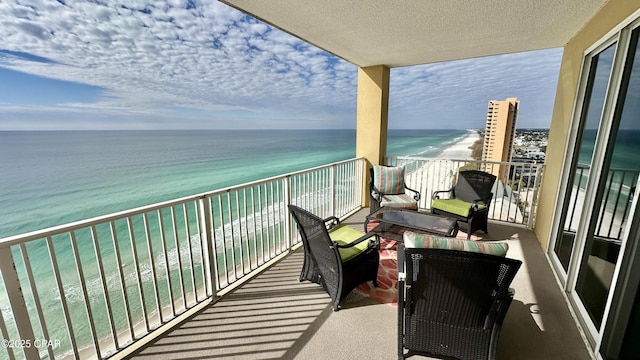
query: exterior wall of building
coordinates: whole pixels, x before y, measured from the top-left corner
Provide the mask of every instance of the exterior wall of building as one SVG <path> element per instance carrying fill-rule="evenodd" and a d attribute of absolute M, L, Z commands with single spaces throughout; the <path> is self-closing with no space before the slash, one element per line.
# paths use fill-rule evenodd
<path fill-rule="evenodd" d="M 491 100 L 488 104 L 487 116 L 484 139 L 482 160 L 487 161 L 498 161 L 496 162 L 510 161 L 512 157 L 513 142 L 515 138 L 515 134 L 519 101 L 515 98 L 508 98 L 503 101 Z M 484 170 L 493 174 L 500 178 L 502 175 L 502 168 L 497 166 L 491 166 L 482 170 Z"/>
<path fill-rule="evenodd" d="M 389 67 L 381 65 L 358 69 L 357 111 L 356 138 L 356 156 L 365 158 L 368 166 L 376 164 L 383 164 L 386 155 L 388 124 L 388 109 L 389 89 L 390 71 Z M 368 206 L 369 199 L 368 188 L 368 178 L 363 183 L 363 206 Z M 368 171 L 364 171 L 367 177 Z"/>
<path fill-rule="evenodd" d="M 543 181 L 540 194 L 535 226 L 535 231 L 543 249 L 547 249 L 552 233 L 553 222 L 563 169 L 565 165 L 565 154 L 569 139 L 581 68 L 586 50 L 639 9 L 638 1 L 618 0 L 610 0 L 565 46 L 561 64 L 549 136 Z"/>

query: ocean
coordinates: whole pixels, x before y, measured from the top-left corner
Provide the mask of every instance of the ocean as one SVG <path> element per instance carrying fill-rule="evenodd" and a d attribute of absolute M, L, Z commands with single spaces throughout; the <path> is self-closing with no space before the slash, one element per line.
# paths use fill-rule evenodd
<path fill-rule="evenodd" d="M 355 130 L 211 130 L 207 131 L 68 131 L 0 132 L 0 238 L 191 195 L 355 157 Z M 388 155 L 436 157 L 443 149 L 456 143 L 469 133 L 465 130 L 390 130 L 388 138 Z"/>
<path fill-rule="evenodd" d="M 627 129 L 618 131 L 613 152 L 612 151 L 610 170 L 615 172 L 613 178 L 609 178 L 607 181 L 614 190 L 621 184 L 621 194 L 623 203 L 627 201 L 629 197 L 631 189 L 635 187 L 637 178 L 633 175 L 640 167 L 637 156 L 640 152 L 640 143 L 638 139 L 640 135 L 640 130 L 631 130 Z M 584 168 L 588 168 L 593 157 L 593 153 L 597 134 L 597 130 L 593 129 L 589 129 L 584 131 L 580 148 L 578 160 L 579 167 Z M 582 171 L 578 170 L 576 174 L 580 174 L 574 180 L 574 184 L 585 190 L 588 181 L 589 171 Z M 620 200 L 615 196 L 608 201 L 614 203 Z"/>
<path fill-rule="evenodd" d="M 240 184 L 343 160 L 355 157 L 355 130 L 229 130 L 225 131 L 82 131 L 0 132 L 0 239 L 49 227 Z M 434 157 L 469 134 L 467 130 L 389 130 L 388 155 Z M 50 265 L 46 262 L 31 264 L 39 284 L 48 284 L 38 290 L 47 295 L 42 299 L 45 310 L 60 307 L 60 296 L 55 288 Z M 76 270 L 70 258 L 60 266 L 61 277 L 66 278 L 65 295 L 70 304 L 82 304 L 82 288 L 75 278 Z M 66 339 L 62 314 L 47 319 L 52 339 Z M 78 343 L 87 345 L 91 338 L 81 311 L 73 311 L 72 316 L 80 325 Z M 5 320 L 11 322 L 13 318 L 4 287 L 0 282 L 0 309 Z M 27 244 L 30 257 L 47 256 L 46 244 L 41 240 Z M 94 306 L 101 306 L 99 283 L 86 284 Z M 81 243 L 77 247 L 83 263 L 92 257 L 93 246 Z M 62 239 L 54 244 L 58 255 L 71 254 L 68 240 Z M 107 333 L 106 319 L 96 319 L 99 334 Z M 122 314 L 114 314 L 117 327 L 125 325 Z M 95 267 L 87 267 L 84 276 L 95 277 Z M 123 255 L 124 270 L 133 263 L 127 256 Z M 60 352 L 69 353 L 69 344 L 64 340 Z M 132 304 L 132 312 L 139 315 L 141 305 Z M 24 279 L 22 264 L 17 269 Z M 160 298 L 168 298 L 168 294 L 162 293 Z M 106 261 L 113 255 L 104 255 Z M 35 305 L 29 300 L 28 308 Z M 5 355 L 0 350 L 0 360 Z"/>

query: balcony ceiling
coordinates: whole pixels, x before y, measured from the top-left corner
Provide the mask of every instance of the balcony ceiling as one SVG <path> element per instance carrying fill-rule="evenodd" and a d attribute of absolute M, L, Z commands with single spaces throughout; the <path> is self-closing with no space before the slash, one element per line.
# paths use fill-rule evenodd
<path fill-rule="evenodd" d="M 390 67 L 396 67 L 559 47 L 564 46 L 606 2 L 606 0 L 491 0 L 481 1 L 459 0 L 314 0 L 223 0 L 223 2 L 358 66 L 386 65 Z"/>

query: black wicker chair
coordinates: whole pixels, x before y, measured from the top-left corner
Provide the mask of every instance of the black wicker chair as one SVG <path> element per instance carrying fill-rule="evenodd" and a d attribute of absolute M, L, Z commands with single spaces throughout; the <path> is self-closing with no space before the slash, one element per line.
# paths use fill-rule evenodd
<path fill-rule="evenodd" d="M 399 285 L 398 300 L 398 354 L 399 360 L 414 354 L 460 359 L 495 359 L 497 344 L 503 320 L 512 301 L 513 293 L 509 286 L 521 264 L 521 261 L 499 256 L 455 250 L 406 248 L 402 244 L 398 248 Z"/>
<path fill-rule="evenodd" d="M 356 287 L 363 282 L 370 281 L 377 287 L 377 275 L 379 260 L 379 239 L 374 235 L 367 236 L 363 233 L 344 225 L 340 225 L 336 217 L 322 219 L 307 211 L 294 205 L 289 205 L 289 210 L 298 227 L 302 240 L 305 254 L 303 266 L 299 280 L 302 281 L 307 280 L 321 285 L 332 299 L 333 311 L 338 311 L 340 302 Z"/>
<path fill-rule="evenodd" d="M 420 199 L 420 192 L 407 187 L 404 178 L 404 167 L 397 167 L 378 165 L 374 165 L 370 170 L 370 180 L 369 184 L 370 202 L 370 212 L 372 213 L 383 206 L 416 210 L 418 209 L 418 203 Z M 411 192 L 413 196 L 406 193 Z"/>
<path fill-rule="evenodd" d="M 447 216 L 467 223 L 467 238 L 469 239 L 472 233 L 478 230 L 488 233 L 488 215 L 491 201 L 493 197 L 492 189 L 496 179 L 494 175 L 486 172 L 475 170 L 468 170 L 466 171 L 460 171 L 458 175 L 456 185 L 449 190 L 443 191 L 435 191 L 432 196 L 431 210 L 432 214 Z M 449 193 L 449 198 L 445 199 L 440 199 L 440 195 L 444 193 Z"/>

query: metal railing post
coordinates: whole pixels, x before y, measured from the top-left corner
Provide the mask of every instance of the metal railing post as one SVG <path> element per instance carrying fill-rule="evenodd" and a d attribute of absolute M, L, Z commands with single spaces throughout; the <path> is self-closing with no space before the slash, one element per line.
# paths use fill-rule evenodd
<path fill-rule="evenodd" d="M 488 172 L 499 168 L 501 175 L 497 184 L 501 188 L 494 195 L 493 204 L 490 210 L 489 218 L 494 220 L 517 223 L 531 229 L 535 226 L 535 217 L 544 164 L 511 162 L 495 162 L 475 160 L 449 159 L 437 159 L 417 157 L 402 157 L 392 156 L 386 158 L 387 164 L 415 163 L 420 162 L 421 172 L 414 175 L 420 176 L 422 184 L 419 189 L 422 195 L 419 207 L 427 209 L 429 205 L 430 195 L 433 191 L 447 189 L 449 184 L 457 173 L 462 167 L 477 169 Z M 519 185 L 514 185 L 515 181 L 522 182 L 525 174 L 527 176 L 526 185 L 524 191 Z M 523 168 L 522 174 L 517 173 L 518 166 Z M 532 193 L 531 204 L 527 203 L 531 191 Z M 525 165 L 529 167 L 529 173 L 524 173 Z M 519 196 L 526 191 L 524 200 Z M 514 219 L 509 218 L 515 212 Z M 525 201 L 520 204 L 518 200 Z"/>
<path fill-rule="evenodd" d="M 357 175 L 358 177 L 356 181 L 360 188 L 359 191 L 357 188 L 358 193 L 356 197 L 356 201 L 362 207 L 368 206 L 369 188 L 367 183 L 366 185 L 367 177 L 367 167 L 365 159 L 359 159 L 357 164 L 359 164 L 359 171 Z"/>
<path fill-rule="evenodd" d="M 541 177 L 542 177 L 543 165 L 538 165 L 536 164 L 533 191 L 532 200 L 530 205 L 529 214 L 527 221 L 526 228 L 532 230 L 535 223 L 535 218 L 537 211 L 538 189 L 540 185 Z"/>
<path fill-rule="evenodd" d="M 21 347 L 27 359 L 40 359 L 39 353 L 35 343 L 35 337 L 29 316 L 23 293 L 20 285 L 19 278 L 13 257 L 10 247 L 2 247 L 0 250 L 0 270 L 11 307 L 20 339 L 5 339 L 8 340 L 15 340 Z M 6 348 L 11 354 L 13 350 L 10 346 Z"/>
<path fill-rule="evenodd" d="M 164 213 L 171 209 L 172 233 L 175 239 L 179 271 L 190 271 L 194 305 L 189 305 L 184 293 L 186 278 L 180 279 L 184 305 L 194 311 L 228 293 L 232 285 L 243 277 L 250 278 L 279 257 L 286 254 L 297 239 L 297 232 L 286 206 L 292 203 L 306 205 L 324 213 L 330 211 L 339 216 L 358 210 L 363 199 L 362 189 L 367 169 L 365 159 L 357 158 L 281 175 L 244 184 L 97 217 L 33 232 L 0 239 L 0 272 L 8 297 L 9 317 L 0 313 L 0 335 L 7 340 L 37 341 L 50 337 L 44 319 L 50 316 L 60 316 L 67 331 L 71 357 L 80 358 L 80 352 L 87 348 L 95 347 L 95 356 L 111 356 L 112 352 L 128 354 L 142 344 L 169 328 L 164 326 L 181 316 L 177 308 L 167 312 L 163 304 L 174 301 L 172 285 L 167 284 L 168 296 L 160 290 L 165 275 L 170 282 L 169 267 L 159 276 L 160 261 L 169 265 Z M 70 256 L 79 280 L 81 305 L 77 310 L 85 313 L 89 326 L 84 329 L 85 322 L 76 323 L 70 311 L 70 301 L 65 295 L 69 281 L 61 276 L 60 263 L 56 256 L 52 239 L 58 236 L 66 237 L 71 246 L 61 259 Z M 99 242 L 103 226 L 109 226 L 118 271 L 113 274 L 121 287 L 126 287 L 123 271 L 132 271 L 133 292 L 123 289 L 124 310 L 109 305 L 117 296 L 107 294 L 110 278 Z M 227 264 L 227 255 L 233 258 L 237 249 L 227 249 L 227 234 L 233 241 L 240 230 L 240 241 L 252 217 L 255 237 L 254 249 L 263 254 L 254 258 L 259 267 L 248 273 L 239 270 L 236 264 Z M 110 337 L 121 336 L 112 344 L 103 341 L 95 315 L 97 310 L 89 305 L 93 293 L 89 284 L 94 278 L 98 281 L 97 294 L 108 304 L 104 308 L 108 314 L 106 322 Z M 94 248 L 98 269 L 96 276 L 89 278 L 82 268 L 76 232 L 83 234 L 90 231 L 91 238 L 87 240 Z M 185 239 L 189 252 L 188 270 L 182 267 L 181 243 L 177 234 L 176 206 L 183 206 Z M 36 286 L 30 263 L 48 261 L 52 267 L 53 282 Z M 52 348 L 45 349 L 33 347 L 22 350 L 7 349 L 8 358 L 39 358 L 39 352 L 53 354 Z M 60 311 L 39 305 L 44 298 L 38 291 L 40 286 L 45 290 L 60 293 Z M 45 240 L 47 254 L 28 254 L 26 249 L 29 242 Z M 120 247 L 126 239 L 129 243 L 132 265 L 124 265 Z M 249 210 L 246 190 L 258 189 L 258 205 L 252 201 Z M 119 311 L 125 311 L 126 323 L 121 328 L 114 323 L 114 315 Z M 22 289 L 33 294 L 34 310 L 23 296 Z M 235 208 L 231 206 L 233 194 L 241 194 L 245 198 L 242 203 L 236 195 Z M 140 303 L 139 314 L 135 314 L 129 302 Z M 89 340 L 78 340 L 76 335 L 84 331 Z M 121 237 L 118 232 L 118 221 L 124 221 Z M 134 322 L 141 325 L 138 332 L 132 328 Z M 131 333 L 128 340 L 123 336 L 128 328 Z M 233 266 L 235 279 L 229 274 Z M 194 241 L 200 241 L 200 247 L 196 248 Z M 160 252 L 153 250 L 163 244 Z M 281 236 L 283 226 L 287 229 Z M 223 206 L 224 193 L 227 198 Z M 53 310 L 61 313 L 52 315 Z"/>
<path fill-rule="evenodd" d="M 291 187 L 290 176 L 283 177 L 283 198 L 285 210 L 284 219 L 284 225 L 286 230 L 285 233 L 285 244 L 287 251 L 290 251 L 292 246 L 292 240 L 291 231 L 292 233 L 290 217 L 288 207 L 291 203 Z"/>
<path fill-rule="evenodd" d="M 207 294 L 211 296 L 214 300 L 217 296 L 216 290 L 217 286 L 215 248 L 213 242 L 211 222 L 211 208 L 209 198 L 208 196 L 204 196 L 199 199 L 200 224 L 201 226 L 200 232 L 201 242 L 206 252 L 204 259 L 206 272 Z"/>
<path fill-rule="evenodd" d="M 330 202 L 330 214 L 333 215 L 335 214 L 336 192 L 336 175 L 335 177 L 336 169 L 337 165 L 334 165 L 329 168 L 330 174 L 329 172 L 330 195 L 331 193 Z"/>

